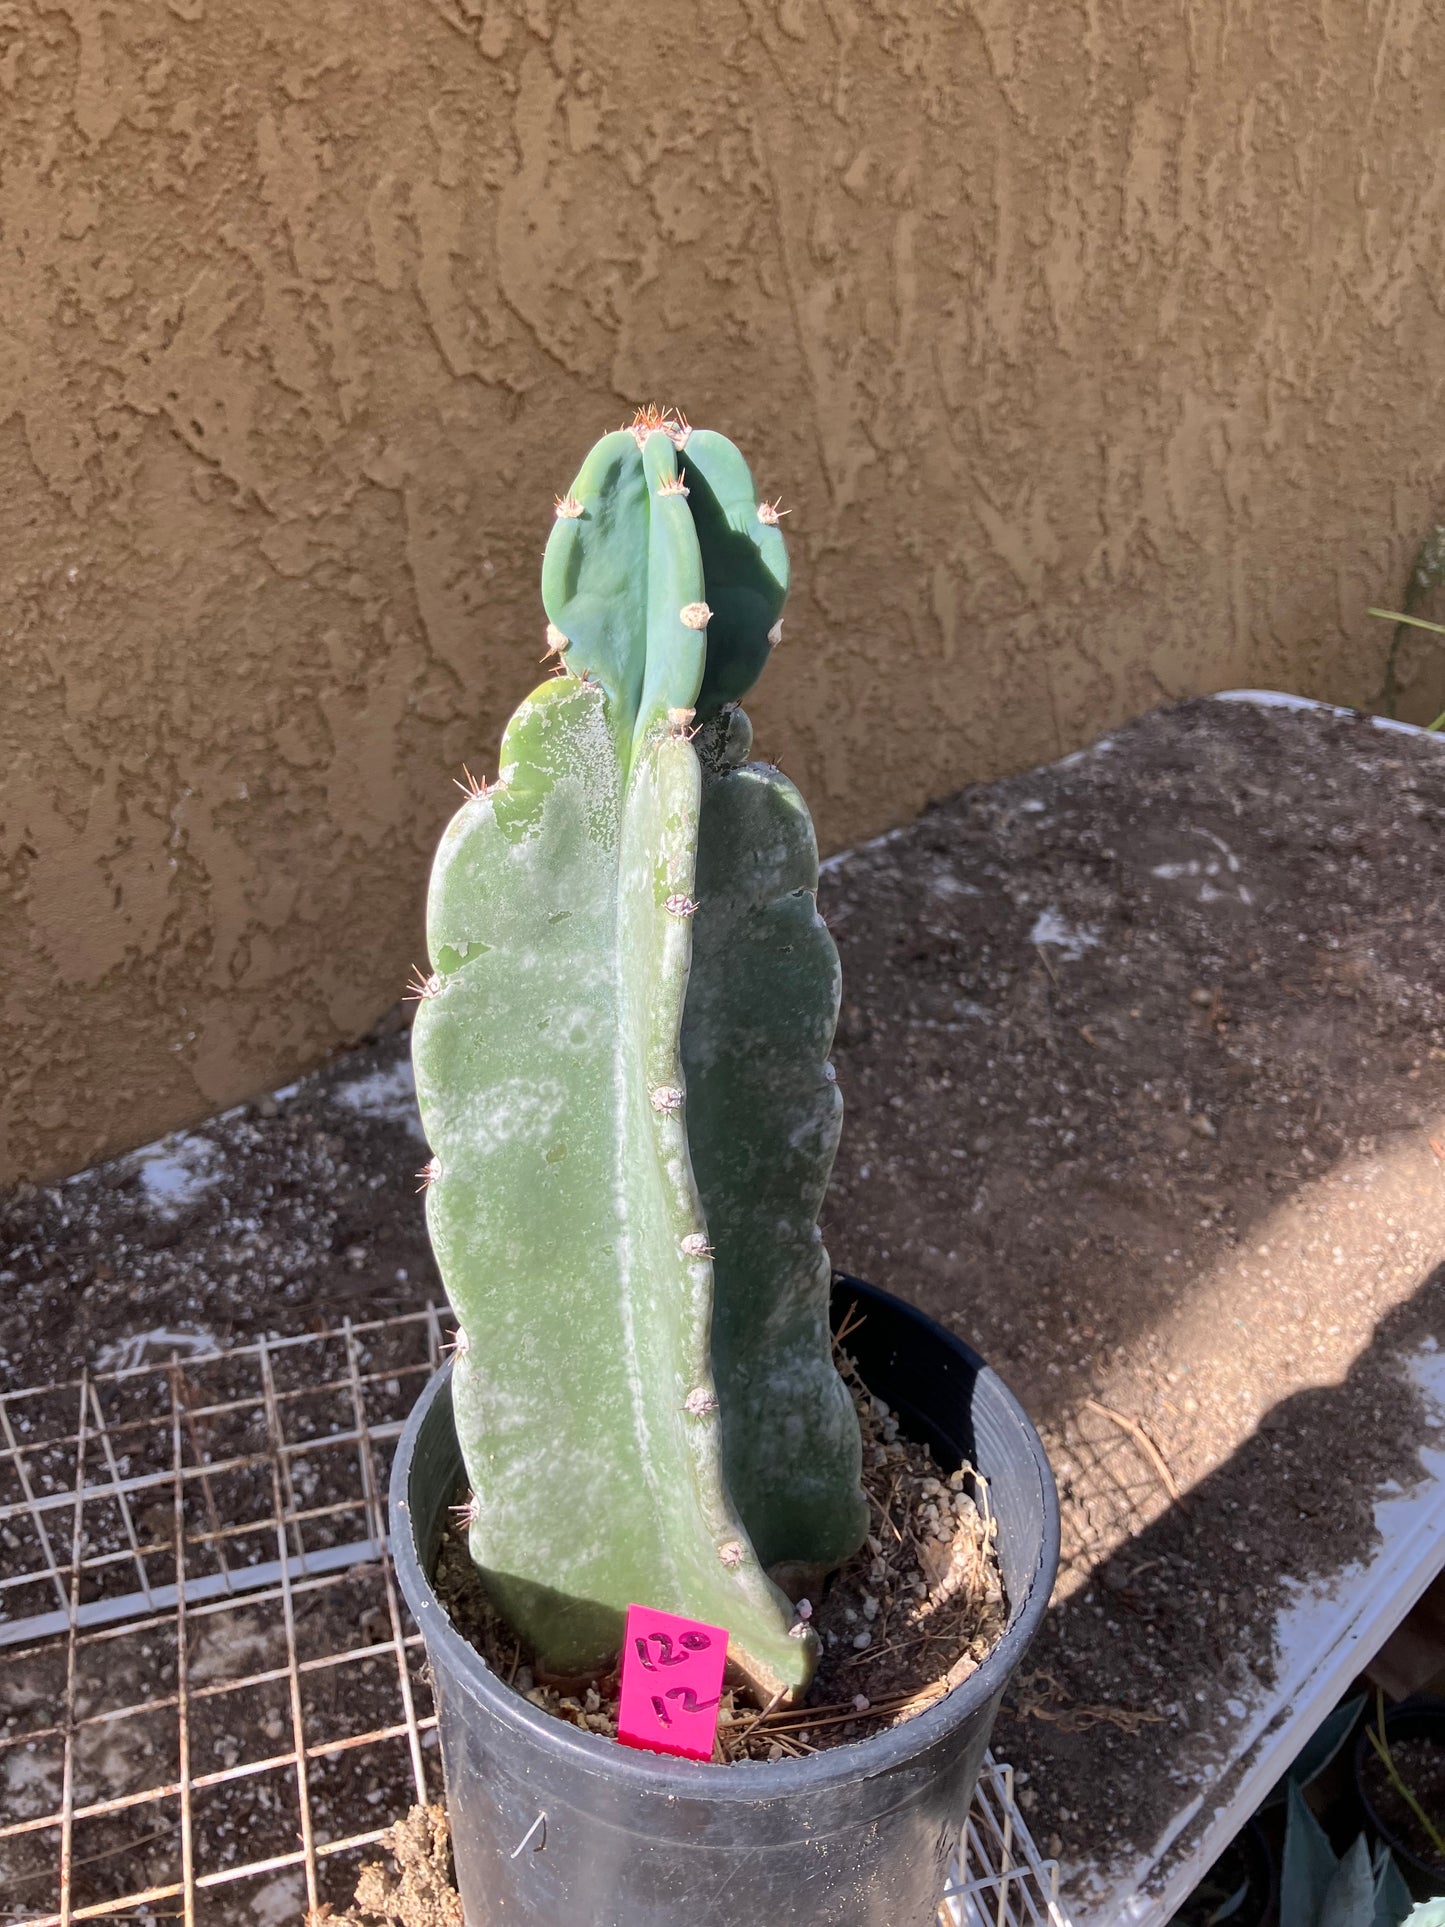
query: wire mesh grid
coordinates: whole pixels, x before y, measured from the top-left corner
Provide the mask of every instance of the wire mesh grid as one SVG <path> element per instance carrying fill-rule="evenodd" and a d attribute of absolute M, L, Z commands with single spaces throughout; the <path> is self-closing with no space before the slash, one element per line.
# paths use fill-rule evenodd
<path fill-rule="evenodd" d="M 0 1920 L 32 1927 L 67 1927 L 78 1921 L 288 1923 L 349 1902 L 362 1858 L 411 1805 L 441 1798 L 440 1758 L 421 1642 L 403 1607 L 385 1546 L 385 1494 L 392 1450 L 420 1387 L 443 1355 L 443 1333 L 435 1307 L 413 1314 L 84 1375 L 77 1381 L 0 1394 Z M 1041 1861 L 1014 1802 L 1010 1770 L 988 1760 L 968 1818 L 962 1853 L 939 1920 L 955 1927 L 1066 1927 L 1054 1863 Z"/>

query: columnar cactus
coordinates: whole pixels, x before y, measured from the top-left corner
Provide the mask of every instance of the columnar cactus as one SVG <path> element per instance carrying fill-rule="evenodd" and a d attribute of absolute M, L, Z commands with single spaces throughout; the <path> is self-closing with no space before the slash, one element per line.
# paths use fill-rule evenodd
<path fill-rule="evenodd" d="M 733 1660 L 759 1693 L 796 1692 L 811 1674 L 817 1647 L 779 1587 L 845 1559 L 865 1531 L 856 1416 L 830 1360 L 827 1263 L 816 1221 L 836 1146 L 841 1106 L 828 1059 L 839 994 L 837 954 L 816 910 L 817 854 L 799 792 L 772 766 L 746 763 L 752 732 L 738 704 L 777 643 L 788 568 L 776 505 L 760 504 L 747 466 L 729 441 L 652 408 L 593 448 L 557 509 L 541 579 L 555 674 L 519 706 L 504 735 L 498 783 L 474 784 L 438 848 L 427 906 L 431 975 L 419 982 L 413 1050 L 421 1115 L 432 1149 L 426 1204 L 430 1237 L 459 1326 L 452 1387 L 458 1434 L 471 1487 L 470 1548 L 494 1601 L 555 1675 L 584 1675 L 611 1662 L 631 1600 L 727 1626 Z"/>

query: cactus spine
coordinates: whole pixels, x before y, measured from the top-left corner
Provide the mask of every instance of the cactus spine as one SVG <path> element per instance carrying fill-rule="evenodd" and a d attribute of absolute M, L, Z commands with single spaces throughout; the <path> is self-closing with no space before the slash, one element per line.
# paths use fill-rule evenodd
<path fill-rule="evenodd" d="M 838 1097 L 826 1059 L 838 1003 L 837 956 L 815 910 L 816 850 L 802 798 L 778 773 L 743 765 L 751 732 L 736 704 L 769 657 L 788 581 L 785 547 L 733 445 L 653 409 L 594 447 L 557 511 L 542 571 L 549 646 L 560 669 L 519 707 L 504 736 L 499 783 L 472 784 L 436 855 L 427 910 L 431 973 L 420 988 L 413 1047 L 422 1117 L 434 1155 L 425 1189 L 430 1238 L 463 1333 L 452 1380 L 458 1433 L 473 1493 L 470 1548 L 496 1603 L 554 1673 L 581 1674 L 609 1664 L 631 1599 L 728 1626 L 733 1661 L 759 1692 L 796 1691 L 810 1675 L 817 1648 L 766 1569 L 818 1570 L 848 1555 L 865 1530 L 856 1421 L 830 1360 L 826 1317 L 829 1268 L 815 1225 L 838 1133 Z"/>

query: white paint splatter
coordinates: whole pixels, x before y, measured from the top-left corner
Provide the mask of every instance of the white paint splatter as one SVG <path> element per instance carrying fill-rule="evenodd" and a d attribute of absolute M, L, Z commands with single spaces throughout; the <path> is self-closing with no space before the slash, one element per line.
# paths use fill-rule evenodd
<path fill-rule="evenodd" d="M 147 1204 L 163 1217 L 174 1218 L 182 1209 L 199 1201 L 221 1178 L 225 1160 L 219 1145 L 197 1134 L 176 1133 L 134 1153 L 132 1163 L 143 1188 Z"/>
<path fill-rule="evenodd" d="M 336 1086 L 330 1094 L 332 1100 L 365 1117 L 404 1124 L 419 1141 L 425 1142 L 417 1105 L 412 1066 L 409 1057 L 401 1057 L 389 1067 L 372 1070 L 348 1083 Z"/>
<path fill-rule="evenodd" d="M 1099 947 L 1100 939 L 1097 925 L 1071 925 L 1054 906 L 1049 906 L 1038 915 L 1029 933 L 1029 941 L 1036 945 L 1048 945 L 1056 949 L 1066 961 L 1075 961 L 1089 948 Z"/>
<path fill-rule="evenodd" d="M 99 1349 L 93 1360 L 93 1370 L 116 1371 L 126 1370 L 151 1362 L 167 1360 L 174 1353 L 189 1358 L 220 1351 L 220 1342 L 214 1334 L 200 1327 L 174 1330 L 163 1327 L 117 1339 Z"/>
<path fill-rule="evenodd" d="M 1205 903 L 1234 899 L 1247 906 L 1253 903 L 1252 891 L 1241 881 L 1221 888 L 1219 880 L 1238 877 L 1242 868 L 1240 860 L 1223 840 L 1213 832 L 1190 825 L 1185 833 L 1204 839 L 1213 846 L 1217 854 L 1155 865 L 1150 874 L 1164 881 L 1183 881 L 1198 880 L 1197 901 Z"/>
<path fill-rule="evenodd" d="M 286 1873 L 273 1879 L 250 1895 L 251 1914 L 258 1927 L 283 1927 L 300 1917 L 306 1896 L 300 1874 Z"/>
<path fill-rule="evenodd" d="M 950 871 L 939 869 L 929 878 L 927 887 L 932 894 L 940 898 L 951 899 L 980 896 L 982 893 L 978 887 L 963 880 Z"/>

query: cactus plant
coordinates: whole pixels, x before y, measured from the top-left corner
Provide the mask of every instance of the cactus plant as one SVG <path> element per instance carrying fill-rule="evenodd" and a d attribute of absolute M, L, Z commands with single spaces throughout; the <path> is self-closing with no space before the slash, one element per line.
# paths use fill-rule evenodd
<path fill-rule="evenodd" d="M 452 1400 L 469 1483 L 469 1546 L 494 1602 L 554 1675 L 583 1675 L 610 1664 L 633 1599 L 728 1627 L 732 1662 L 759 1695 L 796 1694 L 816 1663 L 816 1641 L 777 1583 L 839 1563 L 860 1543 L 866 1523 L 856 1416 L 831 1361 L 826 1313 L 830 1270 L 816 1221 L 838 1137 L 839 1099 L 827 1059 L 839 998 L 837 955 L 816 911 L 817 850 L 802 797 L 774 767 L 747 763 L 752 730 L 738 705 L 777 643 L 788 575 L 777 505 L 760 504 L 744 460 L 728 440 L 652 408 L 593 448 L 557 508 L 541 577 L 553 674 L 519 706 L 504 734 L 498 783 L 475 784 L 440 841 L 427 904 L 431 973 L 418 980 L 413 1052 L 421 1116 L 434 1155 L 426 1170 L 428 1232 L 459 1325 Z"/>

